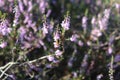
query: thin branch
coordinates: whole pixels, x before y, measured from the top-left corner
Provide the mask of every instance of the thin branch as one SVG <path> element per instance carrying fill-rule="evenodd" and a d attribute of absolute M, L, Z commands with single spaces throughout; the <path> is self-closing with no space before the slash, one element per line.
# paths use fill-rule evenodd
<path fill-rule="evenodd" d="M 50 56 L 54 56 L 55 54 L 51 55 L 49 55 L 41 57 L 40 58 L 29 61 L 25 62 L 21 64 L 20 65 L 20 66 L 26 64 L 30 63 L 28 64 L 30 64 L 35 62 L 49 57 Z"/>

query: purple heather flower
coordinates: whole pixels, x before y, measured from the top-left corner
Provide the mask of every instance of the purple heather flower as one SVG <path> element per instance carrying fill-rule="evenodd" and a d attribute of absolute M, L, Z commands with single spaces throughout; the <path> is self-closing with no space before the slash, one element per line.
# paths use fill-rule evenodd
<path fill-rule="evenodd" d="M 28 1 L 28 7 L 29 5 L 28 9 L 28 13 L 29 12 L 32 10 L 33 6 L 31 1 Z"/>
<path fill-rule="evenodd" d="M 72 74 L 74 78 L 78 77 L 77 72 L 72 72 Z"/>
<path fill-rule="evenodd" d="M 53 25 L 51 23 L 45 22 L 43 24 L 42 30 L 44 38 L 46 35 L 46 34 L 50 33 L 48 34 L 51 34 L 53 30 Z"/>
<path fill-rule="evenodd" d="M 54 34 L 54 41 L 58 41 L 56 40 L 60 39 L 60 35 L 57 30 Z"/>
<path fill-rule="evenodd" d="M 85 32 L 87 28 L 87 21 L 88 19 L 85 15 L 82 19 L 82 26 L 84 30 Z"/>
<path fill-rule="evenodd" d="M 98 18 L 98 23 L 100 30 L 104 31 L 105 30 L 107 29 L 108 23 L 109 18 L 111 10 L 109 9 L 105 9 L 104 13 L 103 11 L 104 16 L 102 18 L 100 14 L 98 16 L 99 20 Z"/>
<path fill-rule="evenodd" d="M 92 45 L 91 41 L 87 41 L 87 45 L 90 46 Z"/>
<path fill-rule="evenodd" d="M 27 6 L 28 2 L 27 0 L 23 0 L 24 5 Z"/>
<path fill-rule="evenodd" d="M 120 54 L 116 54 L 118 55 L 115 55 L 114 62 L 120 62 Z"/>
<path fill-rule="evenodd" d="M 56 56 L 61 56 L 63 52 L 59 50 L 56 50 L 55 53 Z"/>
<path fill-rule="evenodd" d="M 21 0 L 18 0 L 18 4 L 19 8 L 22 13 L 24 12 L 24 8 L 23 4 Z"/>
<path fill-rule="evenodd" d="M 65 30 L 69 30 L 70 26 L 70 17 L 64 17 L 66 18 L 62 21 L 61 25 L 64 29 Z"/>
<path fill-rule="evenodd" d="M 20 15 L 20 10 L 19 12 L 18 6 L 15 6 L 14 11 L 12 11 L 16 14 L 15 15 L 13 23 L 13 26 L 16 26 L 18 23 L 18 19 Z"/>
<path fill-rule="evenodd" d="M 108 24 L 105 18 L 101 18 L 103 19 L 98 20 L 98 22 L 100 30 L 106 30 L 107 28 L 107 24 Z"/>
<path fill-rule="evenodd" d="M 22 42 L 23 46 L 22 44 L 21 49 L 26 49 L 31 48 L 32 45 L 29 43 L 25 41 Z"/>
<path fill-rule="evenodd" d="M 0 33 L 4 36 L 8 35 L 11 31 L 12 29 L 13 28 L 9 28 L 9 22 L 7 20 L 3 20 L 0 24 Z"/>
<path fill-rule="evenodd" d="M 5 48 L 7 46 L 7 42 L 3 42 L 0 44 L 0 48 Z"/>
<path fill-rule="evenodd" d="M 77 34 L 73 34 L 71 38 L 70 37 L 70 41 L 75 42 L 76 42 L 79 36 Z"/>
<path fill-rule="evenodd" d="M 43 14 L 44 12 L 45 14 L 45 9 L 46 9 L 48 5 L 46 0 L 40 0 L 39 5 L 40 12 Z"/>
<path fill-rule="evenodd" d="M 45 45 L 43 41 L 44 40 L 39 39 L 39 44 L 43 46 Z"/>
<path fill-rule="evenodd" d="M 104 12 L 104 17 L 108 20 L 110 16 L 111 9 L 105 9 Z"/>
<path fill-rule="evenodd" d="M 95 41 L 99 39 L 98 38 L 102 35 L 102 33 L 99 29 L 95 28 L 94 28 L 91 33 L 91 39 Z"/>
<path fill-rule="evenodd" d="M 58 48 L 60 46 L 57 41 L 53 41 L 55 42 L 52 44 L 54 44 L 54 48 Z"/>
<path fill-rule="evenodd" d="M 20 40 L 22 43 L 24 39 L 24 35 L 25 35 L 27 31 L 25 27 L 24 29 L 24 26 L 21 26 L 18 30 L 18 31 L 20 34 Z"/>
<path fill-rule="evenodd" d="M 12 29 L 13 28 L 3 28 L 1 31 L 2 35 L 5 35 L 3 36 L 8 35 L 8 33 L 10 33 Z"/>
<path fill-rule="evenodd" d="M 26 13 L 24 14 L 25 20 L 24 18 L 24 23 L 27 23 L 30 19 L 30 17 L 28 13 Z"/>
<path fill-rule="evenodd" d="M 115 2 L 115 7 L 118 12 L 120 12 L 120 4 L 116 3 Z"/>
<path fill-rule="evenodd" d="M 96 27 L 97 23 L 96 22 L 96 18 L 94 16 L 91 21 L 92 26 L 93 28 Z"/>
<path fill-rule="evenodd" d="M 49 17 L 52 11 L 50 8 L 47 12 L 46 17 Z"/>
<path fill-rule="evenodd" d="M 54 59 L 54 56 L 49 56 L 46 58 L 50 61 L 54 61 L 55 57 Z"/>
<path fill-rule="evenodd" d="M 113 51 L 113 49 L 110 45 L 108 48 L 108 54 L 111 54 Z"/>
<path fill-rule="evenodd" d="M 118 9 L 120 8 L 120 4 L 116 3 L 115 4 L 115 8 Z"/>
<path fill-rule="evenodd" d="M 47 51 L 47 47 L 46 47 L 44 42 L 43 41 L 43 40 L 39 39 L 39 41 L 38 41 L 41 47 L 42 45 L 45 51 L 46 49 Z"/>
<path fill-rule="evenodd" d="M 80 40 L 79 39 L 78 44 L 79 46 L 83 46 L 85 44 Z"/>
<path fill-rule="evenodd" d="M 103 74 L 99 74 L 98 76 L 97 74 L 97 80 L 101 80 L 101 79 L 103 76 Z"/>
<path fill-rule="evenodd" d="M 50 27 L 48 23 L 46 21 L 44 24 L 43 22 L 43 26 L 42 30 L 44 35 L 48 34 L 49 27 Z"/>
<path fill-rule="evenodd" d="M 0 0 L 0 7 L 3 7 L 5 5 L 5 1 L 4 0 Z"/>

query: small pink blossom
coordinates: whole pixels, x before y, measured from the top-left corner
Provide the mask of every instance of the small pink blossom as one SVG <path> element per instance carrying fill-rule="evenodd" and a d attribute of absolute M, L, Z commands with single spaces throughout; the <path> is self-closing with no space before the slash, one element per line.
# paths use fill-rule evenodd
<path fill-rule="evenodd" d="M 79 46 L 83 46 L 85 44 L 80 40 L 79 39 L 78 44 Z"/>
<path fill-rule="evenodd" d="M 7 42 L 2 42 L 0 45 L 1 48 L 5 48 L 7 46 Z"/>
<path fill-rule="evenodd" d="M 71 38 L 70 37 L 70 41 L 75 42 L 76 42 L 79 36 L 77 34 L 73 34 Z"/>
<path fill-rule="evenodd" d="M 56 56 L 61 56 L 63 52 L 59 50 L 56 50 L 55 52 Z"/>
<path fill-rule="evenodd" d="M 53 56 L 49 56 L 46 58 L 50 61 L 54 61 L 54 57 Z"/>
<path fill-rule="evenodd" d="M 110 55 L 113 51 L 113 50 L 111 46 L 109 46 L 108 48 L 108 52 Z"/>

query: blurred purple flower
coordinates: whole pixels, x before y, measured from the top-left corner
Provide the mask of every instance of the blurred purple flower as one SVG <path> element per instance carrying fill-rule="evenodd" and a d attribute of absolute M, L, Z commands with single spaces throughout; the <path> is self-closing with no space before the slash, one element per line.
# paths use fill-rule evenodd
<path fill-rule="evenodd" d="M 7 20 L 3 20 L 0 24 L 0 33 L 4 36 L 8 35 L 11 31 L 12 29 L 13 28 L 9 28 L 9 22 Z"/>
<path fill-rule="evenodd" d="M 98 76 L 97 74 L 97 80 L 101 80 L 101 79 L 103 76 L 103 74 L 99 74 Z"/>
<path fill-rule="evenodd" d="M 54 48 L 58 48 L 60 46 L 58 42 L 57 41 L 54 41 L 53 45 L 54 43 Z"/>
<path fill-rule="evenodd" d="M 70 26 L 70 17 L 68 16 L 69 17 L 64 17 L 66 18 L 62 21 L 61 25 L 64 29 L 65 30 L 69 30 Z"/>
<path fill-rule="evenodd" d="M 40 11 L 42 14 L 45 13 L 45 10 L 48 6 L 48 4 L 46 0 L 42 0 L 38 1 L 39 3 L 39 7 Z"/>
<path fill-rule="evenodd" d="M 13 26 L 15 26 L 19 23 L 18 20 L 20 16 L 20 12 L 17 5 L 16 7 L 15 5 L 14 11 L 13 11 L 15 14 L 13 24 Z"/>
<path fill-rule="evenodd" d="M 120 4 L 119 3 L 115 3 L 115 7 L 118 12 L 120 12 Z"/>
<path fill-rule="evenodd" d="M 25 26 L 22 26 L 18 29 L 20 41 L 23 42 L 24 38 L 24 37 L 27 32 L 26 28 L 23 27 Z"/>
<path fill-rule="evenodd" d="M 24 17 L 25 17 L 24 21 L 25 25 L 30 19 L 30 13 L 29 15 L 26 11 L 26 13 L 24 13 Z"/>
<path fill-rule="evenodd" d="M 21 49 L 26 49 L 31 48 L 32 44 L 28 43 L 30 42 L 24 41 L 22 43 Z"/>
<path fill-rule="evenodd" d="M 87 45 L 90 46 L 92 45 L 91 41 L 87 41 Z"/>
<path fill-rule="evenodd" d="M 30 12 L 32 10 L 33 6 L 32 1 L 28 1 L 28 10 L 26 11 Z"/>
<path fill-rule="evenodd" d="M 80 40 L 79 39 L 78 44 L 79 46 L 83 46 L 85 44 Z"/>
<path fill-rule="evenodd" d="M 49 23 L 48 25 L 45 21 L 45 23 L 43 23 L 43 27 L 42 30 L 44 35 L 48 34 Z"/>
<path fill-rule="evenodd" d="M 107 29 L 108 28 L 107 25 L 108 27 L 108 22 L 111 10 L 109 9 L 105 9 L 103 13 L 104 15 L 102 18 L 100 14 L 97 16 L 99 17 L 98 22 L 99 27 L 101 31 L 103 31 Z"/>
<path fill-rule="evenodd" d="M 0 0 L 0 7 L 3 7 L 5 4 L 5 0 Z"/>
<path fill-rule="evenodd" d="M 91 23 L 93 28 L 97 26 L 96 18 L 94 17 L 92 17 Z"/>
<path fill-rule="evenodd" d="M 60 35 L 57 30 L 54 34 L 54 41 L 56 41 L 60 39 Z"/>
<path fill-rule="evenodd" d="M 56 50 L 55 53 L 56 56 L 61 56 L 63 52 L 64 51 Z"/>
<path fill-rule="evenodd" d="M 54 56 L 51 56 L 51 55 L 46 58 L 50 61 L 54 61 L 55 57 L 54 59 Z"/>
<path fill-rule="evenodd" d="M 23 4 L 21 0 L 18 0 L 18 4 L 19 8 L 22 13 L 24 12 L 24 8 Z"/>
<path fill-rule="evenodd" d="M 95 28 L 91 31 L 91 36 L 90 36 L 92 40 L 97 41 L 95 40 L 99 40 L 98 39 L 102 34 L 102 33 L 99 29 Z"/>
<path fill-rule="evenodd" d="M 79 37 L 79 35 L 75 34 L 74 33 L 70 39 L 70 41 L 75 42 L 76 42 Z"/>
<path fill-rule="evenodd" d="M 108 20 L 110 16 L 111 10 L 112 9 L 105 9 L 104 12 L 104 18 Z"/>
<path fill-rule="evenodd" d="M 72 74 L 74 78 L 78 77 L 77 72 L 72 72 Z"/>
<path fill-rule="evenodd" d="M 82 19 L 82 26 L 85 32 L 86 32 L 87 26 L 87 21 L 88 19 L 85 15 Z"/>
<path fill-rule="evenodd" d="M 24 5 L 27 6 L 28 2 L 27 0 L 23 0 Z"/>
<path fill-rule="evenodd" d="M 5 48 L 7 46 L 7 42 L 3 42 L 0 44 L 0 48 Z"/>
<path fill-rule="evenodd" d="M 120 62 L 120 54 L 116 54 L 118 55 L 115 55 L 114 62 Z"/>
<path fill-rule="evenodd" d="M 108 48 L 108 54 L 111 54 L 113 51 L 113 49 L 110 45 Z"/>

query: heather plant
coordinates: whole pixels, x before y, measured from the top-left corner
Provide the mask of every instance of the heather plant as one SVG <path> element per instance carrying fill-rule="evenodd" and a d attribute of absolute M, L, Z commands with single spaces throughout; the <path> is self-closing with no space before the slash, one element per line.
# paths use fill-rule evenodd
<path fill-rule="evenodd" d="M 0 79 L 3 80 L 119 80 L 120 78 L 120 49 L 119 51 L 120 43 L 120 25 L 119 27 L 120 21 L 119 22 L 120 14 L 120 2 L 116 0 L 76 0 L 0 0 Z"/>

